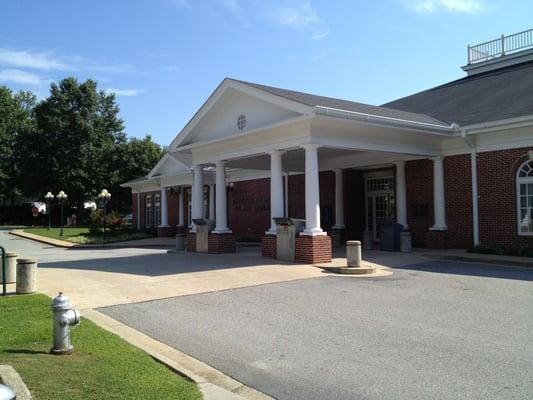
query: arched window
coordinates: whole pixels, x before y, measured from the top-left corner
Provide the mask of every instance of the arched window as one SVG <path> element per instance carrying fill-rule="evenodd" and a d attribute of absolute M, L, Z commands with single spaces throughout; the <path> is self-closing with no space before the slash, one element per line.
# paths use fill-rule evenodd
<path fill-rule="evenodd" d="M 517 204 L 518 226 L 518 233 L 521 235 L 533 235 L 533 160 L 529 160 L 522 164 L 518 170 L 516 182 L 517 184 Z"/>

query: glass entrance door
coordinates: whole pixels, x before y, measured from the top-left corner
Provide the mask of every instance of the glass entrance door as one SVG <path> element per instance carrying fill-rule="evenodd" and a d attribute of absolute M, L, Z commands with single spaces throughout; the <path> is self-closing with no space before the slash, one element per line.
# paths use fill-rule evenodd
<path fill-rule="evenodd" d="M 381 225 L 392 220 L 395 220 L 395 212 L 394 177 L 385 177 L 383 178 L 379 178 L 367 179 L 366 184 L 366 230 L 372 232 L 372 237 L 374 242 L 380 242 L 379 233 Z"/>

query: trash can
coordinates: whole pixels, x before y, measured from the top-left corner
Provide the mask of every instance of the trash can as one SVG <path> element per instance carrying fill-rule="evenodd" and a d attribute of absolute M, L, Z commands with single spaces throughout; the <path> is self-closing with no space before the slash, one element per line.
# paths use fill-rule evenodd
<path fill-rule="evenodd" d="M 295 261 L 295 240 L 297 235 L 305 229 L 305 220 L 296 218 L 273 218 L 277 228 L 276 235 L 276 258 L 281 260 L 290 261 Z"/>
<path fill-rule="evenodd" d="M 181 251 L 185 250 L 185 234 L 179 233 L 180 234 L 176 234 L 175 241 L 176 251 Z"/>
<path fill-rule="evenodd" d="M 16 280 L 16 267 L 18 254 L 16 253 L 6 253 L 6 278 L 5 282 L 8 283 L 14 283 Z M 0 283 L 4 283 L 4 278 L 2 275 L 2 269 L 0 269 Z M 1 258 L 0 261 L 1 263 Z"/>
<path fill-rule="evenodd" d="M 37 267 L 37 258 L 30 258 L 20 259 L 20 257 L 17 261 L 17 268 L 16 291 L 17 294 L 28 294 L 33 293 L 37 291 L 36 283 Z"/>
<path fill-rule="evenodd" d="M 400 251 L 400 235 L 404 225 L 399 224 L 395 222 L 388 222 L 382 224 L 380 228 L 380 249 L 386 251 Z"/>

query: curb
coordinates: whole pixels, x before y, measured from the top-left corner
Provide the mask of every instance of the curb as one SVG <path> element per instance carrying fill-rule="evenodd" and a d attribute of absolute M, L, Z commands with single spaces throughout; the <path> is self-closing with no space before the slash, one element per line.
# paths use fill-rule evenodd
<path fill-rule="evenodd" d="M 167 249 L 174 246 L 168 245 L 148 244 L 137 246 L 134 245 L 135 240 L 132 240 L 132 245 L 119 245 L 111 243 L 107 244 L 79 244 L 61 240 L 43 237 L 43 236 L 33 234 L 19 230 L 12 230 L 8 233 L 12 235 L 50 245 L 56 247 L 74 249 L 110 249 L 133 248 L 156 248 Z"/>
<path fill-rule="evenodd" d="M 83 309 L 82 316 L 90 320 L 97 325 L 115 334 L 136 347 L 144 351 L 176 373 L 196 383 L 206 400 L 274 400 L 273 398 L 241 383 L 218 370 L 174 348 L 156 340 L 94 309 Z"/>
<path fill-rule="evenodd" d="M 533 259 L 531 262 L 527 261 L 520 260 L 487 258 L 473 256 L 453 255 L 425 253 L 419 253 L 422 255 L 431 258 L 436 259 L 458 261 L 470 262 L 477 263 L 499 265 L 497 266 L 516 268 L 529 269 L 533 269 Z"/>

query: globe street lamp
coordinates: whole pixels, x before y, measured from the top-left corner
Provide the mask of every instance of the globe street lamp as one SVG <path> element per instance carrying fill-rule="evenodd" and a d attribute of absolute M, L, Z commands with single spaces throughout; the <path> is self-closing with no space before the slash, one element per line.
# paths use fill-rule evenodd
<path fill-rule="evenodd" d="M 106 227 L 107 223 L 106 212 L 106 206 L 112 194 L 105 189 L 103 189 L 98 195 L 99 200 L 102 205 L 104 213 L 104 223 L 103 236 L 104 242 L 106 239 Z"/>
<path fill-rule="evenodd" d="M 63 205 L 68 196 L 66 195 L 64 191 L 60 191 L 56 196 L 60 204 L 61 208 L 61 223 L 60 236 L 63 236 L 64 234 L 63 214 Z"/>
<path fill-rule="evenodd" d="M 48 226 L 47 230 L 50 230 L 51 228 L 51 201 L 53 200 L 54 196 L 51 192 L 46 192 L 48 193 L 44 196 L 47 202 L 48 220 Z"/>

